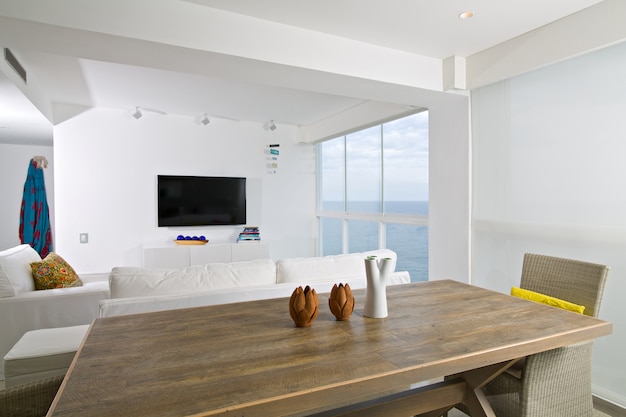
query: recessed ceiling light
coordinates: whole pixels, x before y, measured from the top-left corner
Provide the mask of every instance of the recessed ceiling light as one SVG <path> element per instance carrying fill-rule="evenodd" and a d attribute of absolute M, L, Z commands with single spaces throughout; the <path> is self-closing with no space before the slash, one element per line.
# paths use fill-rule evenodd
<path fill-rule="evenodd" d="M 461 19 L 468 19 L 474 16 L 474 12 L 470 11 L 467 11 L 460 13 L 458 17 Z"/>

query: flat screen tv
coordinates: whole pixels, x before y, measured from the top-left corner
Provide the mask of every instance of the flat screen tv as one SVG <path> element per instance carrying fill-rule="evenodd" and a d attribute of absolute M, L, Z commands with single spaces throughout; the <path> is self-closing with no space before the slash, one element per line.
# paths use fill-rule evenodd
<path fill-rule="evenodd" d="M 246 223 L 246 178 L 232 177 L 169 176 L 158 175 L 158 227 L 225 225 L 240 225 Z"/>

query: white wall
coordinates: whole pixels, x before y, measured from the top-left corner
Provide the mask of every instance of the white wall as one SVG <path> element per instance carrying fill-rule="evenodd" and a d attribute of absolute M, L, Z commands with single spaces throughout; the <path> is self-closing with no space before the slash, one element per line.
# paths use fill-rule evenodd
<path fill-rule="evenodd" d="M 80 273 L 105 272 L 118 265 L 142 265 L 142 250 L 144 246 L 172 245 L 171 240 L 179 234 L 204 234 L 213 242 L 233 242 L 241 227 L 179 228 L 156 228 L 156 174 L 249 176 L 249 223 L 259 224 L 263 239 L 271 243 L 270 255 L 275 258 L 316 255 L 315 180 L 315 159 L 314 144 L 297 142 L 297 127 L 281 126 L 270 134 L 257 123 L 228 121 L 215 119 L 206 127 L 189 117 L 166 115 L 144 112 L 144 118 L 134 120 L 128 110 L 94 109 L 54 127 L 54 142 L 56 198 L 56 248 Z M 431 279 L 450 278 L 466 282 L 469 278 L 469 117 L 468 97 L 443 93 L 410 94 L 415 90 L 409 90 L 410 98 L 397 95 L 398 102 L 428 107 L 430 118 L 430 189 L 429 266 Z M 265 146 L 270 143 L 280 143 L 278 174 L 268 174 Z M 79 244 L 79 233 L 89 233 L 89 244 Z"/>
<path fill-rule="evenodd" d="M 596 340 L 593 369 L 594 393 L 626 407 L 626 376 L 622 352 L 626 342 L 626 309 L 622 299 L 626 286 L 626 176 L 626 42 L 486 87 L 472 91 L 473 161 L 473 236 L 472 283 L 505 292 L 519 283 L 523 253 L 532 252 L 597 262 L 611 267 L 599 317 L 613 322 L 613 335 Z"/>
<path fill-rule="evenodd" d="M 171 239 L 178 234 L 205 234 L 213 242 L 233 241 L 239 228 L 230 227 L 167 229 L 156 227 L 155 181 L 158 174 L 243 175 L 250 178 L 250 222 L 261 225 L 263 239 L 271 242 L 271 258 L 316 255 L 315 186 L 315 159 L 313 143 L 297 143 L 298 129 L 283 125 L 270 135 L 258 123 L 238 122 L 215 119 L 206 127 L 192 118 L 146 112 L 141 120 L 132 119 L 129 111 L 106 109 L 92 109 L 54 127 L 54 145 L 56 198 L 49 204 L 56 209 L 55 248 L 81 273 L 109 271 L 112 266 L 141 264 L 143 246 L 158 246 L 172 244 Z M 469 278 L 469 102 L 467 96 L 391 86 L 380 99 L 405 106 L 428 107 L 430 116 L 430 218 L 429 267 L 432 279 L 450 278 L 467 282 Z M 265 146 L 269 143 L 281 143 L 279 169 L 276 175 L 266 174 Z M 79 244 L 79 233 L 89 233 L 89 244 Z"/>
<path fill-rule="evenodd" d="M 172 240 L 178 235 L 205 235 L 212 242 L 234 242 L 242 227 L 236 226 L 192 227 L 188 228 L 158 228 L 156 224 L 156 178 L 157 174 L 224 176 L 242 176 L 248 178 L 248 223 L 260 226 L 262 239 L 273 242 L 271 256 L 281 257 L 280 248 L 296 248 L 299 256 L 313 256 L 315 225 L 314 211 L 315 203 L 314 146 L 295 143 L 296 128 L 282 125 L 271 134 L 263 130 L 261 124 L 213 119 L 207 127 L 190 117 L 145 113 L 143 118 L 135 120 L 127 110 L 93 109 L 54 127 L 54 144 L 56 193 L 57 251 L 80 272 L 105 272 L 117 265 L 142 265 L 143 246 L 173 245 Z M 277 174 L 268 174 L 265 146 L 271 143 L 281 144 Z M 79 233 L 89 233 L 89 244 L 79 244 Z"/>
<path fill-rule="evenodd" d="M 0 144 L 0 251 L 20 244 L 19 231 L 20 212 L 24 185 L 26 178 L 30 160 L 33 156 L 40 155 L 45 156 L 49 162 L 48 168 L 44 169 L 44 179 L 46 186 L 46 191 L 50 212 L 50 219 L 54 238 L 54 168 L 53 151 L 52 146 L 18 145 L 9 144 Z"/>
<path fill-rule="evenodd" d="M 470 146 L 469 123 L 470 113 L 467 96 L 448 95 L 437 101 L 429 103 L 429 279 L 452 279 L 463 282 L 470 282 L 470 203 L 471 199 L 470 180 Z"/>

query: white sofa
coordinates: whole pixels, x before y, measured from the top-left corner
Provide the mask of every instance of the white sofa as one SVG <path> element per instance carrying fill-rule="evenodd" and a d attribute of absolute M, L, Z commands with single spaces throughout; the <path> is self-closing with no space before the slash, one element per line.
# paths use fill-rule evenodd
<path fill-rule="evenodd" d="M 274 261 L 267 259 L 245 262 L 221 263 L 193 266 L 182 269 L 155 269 L 124 267 L 113 268 L 109 279 L 112 298 L 100 300 L 100 316 L 104 317 L 228 303 L 290 296 L 296 287 L 309 285 L 319 293 L 330 292 L 334 284 L 347 283 L 354 289 L 366 287 L 365 265 L 364 261 L 365 257 L 374 255 L 380 258 L 390 258 L 394 260 L 394 271 L 397 256 L 395 252 L 386 249 L 361 253 L 309 258 L 291 258 Z M 388 285 L 402 284 L 410 282 L 409 272 L 403 271 L 393 273 L 387 281 Z"/>
<path fill-rule="evenodd" d="M 99 316 L 99 301 L 110 297 L 108 279 L 109 273 L 80 275 L 84 285 L 77 287 L 42 290 L 36 290 L 29 262 L 42 261 L 38 253 L 28 245 L 20 245 L 0 252 L 0 358 L 4 357 L 20 338 L 28 331 L 39 329 L 63 327 L 89 324 Z M 4 369 L 0 366 L 0 380 L 4 378 Z"/>

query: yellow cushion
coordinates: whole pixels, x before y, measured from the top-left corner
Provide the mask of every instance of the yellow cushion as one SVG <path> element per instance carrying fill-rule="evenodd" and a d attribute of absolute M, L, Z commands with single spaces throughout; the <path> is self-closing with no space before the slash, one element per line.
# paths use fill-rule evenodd
<path fill-rule="evenodd" d="M 32 273 L 35 283 L 36 290 L 42 290 L 58 288 L 82 286 L 82 282 L 74 270 L 62 257 L 52 251 L 41 262 L 31 262 L 31 266 Z"/>
<path fill-rule="evenodd" d="M 573 303 L 539 293 L 528 290 L 522 289 L 516 287 L 512 287 L 511 291 L 511 295 L 514 296 L 544 304 L 583 314 L 585 306 L 578 305 Z"/>

